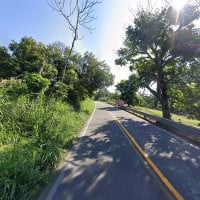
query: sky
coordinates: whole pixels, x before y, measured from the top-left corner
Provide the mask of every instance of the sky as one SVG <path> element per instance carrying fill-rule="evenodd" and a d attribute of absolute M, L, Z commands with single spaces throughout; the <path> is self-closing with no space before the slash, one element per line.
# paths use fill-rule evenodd
<path fill-rule="evenodd" d="M 47 0 L 0 0 L 0 46 L 7 46 L 13 40 L 19 42 L 21 38 L 25 36 L 32 37 L 39 42 L 43 42 L 45 44 L 49 44 L 58 41 L 65 43 L 66 46 L 70 46 L 72 40 L 71 33 L 70 33 L 65 19 L 56 12 L 51 9 L 47 3 Z M 82 29 L 79 31 L 82 39 L 77 41 L 75 45 L 75 50 L 83 54 L 85 51 L 93 52 L 96 57 L 101 61 L 105 60 L 108 65 L 110 66 L 111 70 L 115 77 L 115 85 L 122 79 L 127 79 L 130 74 L 128 67 L 124 67 L 116 66 L 114 61 L 117 57 L 116 51 L 123 45 L 123 40 L 125 37 L 125 30 L 128 25 L 132 24 L 133 16 L 129 10 L 136 10 L 139 2 L 143 1 L 135 0 L 103 0 L 101 4 L 96 5 L 94 8 L 94 14 L 97 18 L 92 22 L 91 27 L 95 28 L 91 34 L 88 30 Z M 111 92 L 115 90 L 114 86 L 109 88 Z"/>
<path fill-rule="evenodd" d="M 0 0 L 0 46 L 7 46 L 13 40 L 19 42 L 21 38 L 25 36 L 32 37 L 39 42 L 47 44 L 57 41 L 64 42 L 67 46 L 71 44 L 71 33 L 69 32 L 67 24 L 64 18 L 50 8 L 46 0 Z M 131 14 L 128 10 L 136 5 L 136 1 L 124 0 L 105 0 L 100 4 L 96 5 L 94 9 L 94 14 L 97 18 L 92 22 L 91 26 L 95 28 L 91 33 L 87 30 L 81 29 L 80 34 L 82 39 L 77 41 L 75 45 L 75 50 L 83 54 L 84 52 L 88 51 L 93 52 L 98 59 L 106 62 L 110 67 L 112 72 L 115 76 L 115 84 L 123 79 L 127 79 L 130 74 L 129 69 L 126 67 L 115 66 L 114 60 L 117 58 L 116 51 L 121 47 L 125 32 L 125 28 L 131 23 Z M 109 89 L 114 91 L 114 86 Z"/>

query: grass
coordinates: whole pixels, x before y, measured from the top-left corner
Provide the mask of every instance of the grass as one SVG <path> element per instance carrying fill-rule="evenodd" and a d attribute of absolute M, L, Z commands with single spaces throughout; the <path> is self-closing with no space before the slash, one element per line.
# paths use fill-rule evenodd
<path fill-rule="evenodd" d="M 39 97 L 36 99 L 31 100 L 30 98 L 23 96 L 17 100 L 11 100 L 5 97 L 0 99 L 0 182 L 0 199 L 12 200 L 13 199 L 19 200 L 27 199 L 33 199 L 40 187 L 47 182 L 54 169 L 59 162 L 64 152 L 71 147 L 74 139 L 76 139 L 78 133 L 88 118 L 94 107 L 94 103 L 88 99 L 82 102 L 79 111 L 75 111 L 71 106 L 66 103 L 52 99 L 47 99 L 44 97 Z"/>
<path fill-rule="evenodd" d="M 172 114 L 172 120 L 191 126 L 198 127 L 200 126 L 200 121 L 198 120 L 192 119 L 188 119 L 187 117 L 179 115 Z M 134 108 L 141 111 L 151 114 L 161 117 L 162 117 L 162 112 L 158 110 L 148 108 L 137 106 L 134 107 Z"/>

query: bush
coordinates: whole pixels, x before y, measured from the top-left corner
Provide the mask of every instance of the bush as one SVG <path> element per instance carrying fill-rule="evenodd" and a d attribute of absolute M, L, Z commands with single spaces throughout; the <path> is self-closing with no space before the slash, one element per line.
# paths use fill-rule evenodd
<path fill-rule="evenodd" d="M 80 102 L 80 109 L 81 111 L 86 113 L 87 114 L 91 114 L 94 108 L 94 103 L 95 102 L 91 101 L 92 100 L 88 98 Z"/>
<path fill-rule="evenodd" d="M 2 94 L 8 95 L 9 96 L 13 99 L 17 99 L 19 96 L 28 94 L 29 93 L 28 90 L 27 85 L 24 83 L 19 79 L 12 79 L 8 80 L 5 80 L 1 83 L 5 83 L 3 84 L 2 85 Z"/>
<path fill-rule="evenodd" d="M 50 82 L 48 79 L 44 78 L 39 74 L 34 74 L 26 73 L 22 80 L 20 79 L 15 79 L 13 78 L 9 80 L 4 80 L 2 81 L 0 87 L 2 95 L 3 94 L 10 96 L 10 98 L 14 99 L 18 99 L 20 96 L 34 94 L 44 93 L 48 88 L 50 84 Z"/>
<path fill-rule="evenodd" d="M 50 86 L 50 82 L 47 78 L 43 78 L 40 74 L 32 73 L 34 74 L 28 73 L 27 72 L 23 78 L 23 82 L 27 85 L 27 87 L 30 93 L 36 93 L 45 92 L 48 88 L 49 84 Z"/>
<path fill-rule="evenodd" d="M 6 97 L 3 97 L 0 102 L 0 156 L 1 160 L 0 165 L 0 199 L 32 199 L 41 185 L 43 185 L 48 179 L 49 175 L 51 175 L 54 168 L 59 161 L 63 152 L 71 146 L 73 141 L 76 137 L 76 133 L 80 130 L 88 116 L 91 112 L 93 108 L 93 103 L 88 99 L 80 103 L 81 107 L 80 112 L 75 112 L 72 106 L 52 98 L 50 99 L 43 96 L 39 96 L 32 100 L 26 96 L 22 96 L 16 100 L 10 100 Z"/>
<path fill-rule="evenodd" d="M 62 82 L 58 81 L 58 82 L 52 84 L 49 88 L 46 93 L 49 96 L 51 96 L 62 99 L 66 99 L 68 95 L 69 86 Z"/>

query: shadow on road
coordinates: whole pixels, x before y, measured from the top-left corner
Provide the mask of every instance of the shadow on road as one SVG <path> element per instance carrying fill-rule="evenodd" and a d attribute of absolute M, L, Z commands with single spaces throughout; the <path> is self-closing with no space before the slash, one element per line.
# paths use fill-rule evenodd
<path fill-rule="evenodd" d="M 86 135 L 80 137 L 77 143 L 72 150 L 70 158 L 69 155 L 65 161 L 66 169 L 65 176 L 58 188 L 53 199 L 58 200 L 101 199 L 128 199 L 165 199 L 162 193 L 145 169 L 134 150 L 121 131 L 115 121 L 109 118 L 109 112 L 114 113 L 123 125 L 134 137 L 139 144 L 174 186 L 186 199 L 200 199 L 200 179 L 199 175 L 200 163 L 200 151 L 199 147 L 177 137 L 164 130 L 154 126 L 138 118 L 135 118 L 119 109 L 111 106 L 103 107 L 103 106 L 96 109 L 99 118 L 91 122 Z M 103 111 L 103 115 L 99 114 Z"/>
<path fill-rule="evenodd" d="M 120 108 L 116 107 L 106 106 L 108 107 L 98 108 L 100 110 L 111 111 L 112 112 L 122 110 Z"/>
<path fill-rule="evenodd" d="M 173 184 L 176 186 L 177 190 L 184 194 L 186 199 L 200 199 L 200 176 L 198 175 L 200 172 L 200 147 L 190 143 L 186 140 L 180 138 L 164 130 L 152 125 L 148 122 L 134 121 L 133 119 L 122 117 L 118 118 L 122 123 L 134 137 L 139 144 L 156 164 L 166 176 L 170 180 L 172 180 Z"/>
<path fill-rule="evenodd" d="M 159 199 L 165 199 L 162 193 L 150 176 L 146 171 L 136 155 L 130 144 L 124 136 L 119 128 L 114 121 L 107 121 L 109 122 L 101 126 L 96 129 L 90 128 L 88 134 L 79 138 L 78 146 L 76 146 L 72 152 L 72 155 L 70 159 L 65 161 L 68 166 L 71 165 L 67 171 L 67 173 L 55 195 L 54 199 L 62 200 L 63 199 L 96 199 L 127 199 Z M 108 108 L 104 109 L 114 111 L 117 109 Z M 92 123 L 90 127 L 94 127 Z M 141 188 L 143 188 L 143 192 L 141 192 Z"/>

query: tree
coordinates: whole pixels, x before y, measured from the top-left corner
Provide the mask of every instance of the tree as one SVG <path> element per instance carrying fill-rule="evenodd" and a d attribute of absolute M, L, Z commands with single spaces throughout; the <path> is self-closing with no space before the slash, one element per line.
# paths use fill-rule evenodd
<path fill-rule="evenodd" d="M 72 103 L 78 105 L 80 101 L 87 97 L 92 97 L 94 92 L 102 88 L 112 85 L 114 77 L 110 72 L 110 68 L 104 61 L 100 61 L 91 53 L 87 52 L 82 56 L 80 53 L 73 51 L 68 59 L 68 64 L 66 62 L 66 58 L 69 54 L 70 49 L 61 43 L 56 43 L 45 46 L 45 45 L 36 41 L 30 37 L 24 37 L 18 42 L 12 41 L 9 46 L 10 55 L 5 47 L 0 47 L 0 65 L 1 79 L 8 78 L 15 78 L 17 84 L 13 84 L 12 88 L 9 90 L 10 94 L 16 93 L 16 97 L 22 94 L 37 93 L 45 92 L 45 95 L 68 99 Z M 63 78 L 63 67 L 67 64 L 68 66 Z M 19 92 L 15 92 L 16 88 Z"/>
<path fill-rule="evenodd" d="M 45 48 L 43 44 L 38 44 L 33 38 L 29 37 L 23 37 L 19 43 L 12 41 L 9 45 L 9 50 L 10 50 L 12 54 L 13 70 L 15 76 L 21 76 L 26 72 L 35 72 L 39 71 L 39 67 L 40 63 L 44 60 Z"/>
<path fill-rule="evenodd" d="M 82 93 L 83 96 L 87 96 L 92 97 L 94 92 L 98 90 L 99 89 L 107 87 L 113 84 L 114 77 L 113 76 L 110 72 L 110 69 L 108 65 L 103 61 L 98 61 L 98 60 L 92 53 L 86 52 L 82 58 L 81 59 L 77 71 L 78 69 L 78 81 L 76 85 L 76 87 L 79 91 L 80 95 Z"/>
<path fill-rule="evenodd" d="M 79 76 L 80 82 L 82 86 L 83 84 L 85 88 L 88 92 L 88 95 L 91 96 L 94 94 L 92 93 L 98 89 L 107 87 L 113 84 L 114 77 L 113 76 L 110 72 L 110 67 L 103 61 L 98 61 L 92 53 L 86 52 L 82 60 L 82 67 L 81 65 L 82 71 Z"/>
<path fill-rule="evenodd" d="M 64 44 L 58 43 L 55 43 L 47 45 L 46 56 L 46 58 L 47 62 L 54 66 L 56 68 L 57 72 L 56 76 L 54 78 L 54 82 L 61 81 L 64 67 L 66 63 L 64 55 L 64 52 L 66 48 Z"/>
<path fill-rule="evenodd" d="M 12 76 L 14 76 L 19 78 L 23 76 L 26 72 L 33 73 L 37 73 L 42 74 L 45 78 L 52 79 L 54 78 L 57 73 L 57 69 L 50 63 L 48 62 L 47 58 L 47 54 L 46 47 L 43 43 L 39 42 L 38 42 L 31 37 L 23 37 L 20 41 L 19 43 L 13 41 L 9 44 L 9 48 L 11 52 L 12 53 L 11 58 L 12 65 L 10 70 L 12 71 L 11 77 Z"/>
<path fill-rule="evenodd" d="M 134 74 L 132 74 L 129 78 L 128 80 L 123 80 L 119 83 L 116 86 L 117 90 L 119 90 L 121 94 L 121 99 L 125 101 L 125 102 L 129 105 L 127 106 L 132 105 L 137 102 L 135 100 L 137 99 L 136 94 L 137 91 L 139 87 L 138 81 L 138 77 Z"/>
<path fill-rule="evenodd" d="M 5 79 L 9 77 L 10 77 L 10 76 L 12 73 L 10 65 L 11 65 L 10 59 L 11 57 L 8 52 L 8 49 L 6 47 L 0 46 L 0 81 L 1 79 Z"/>
<path fill-rule="evenodd" d="M 174 84 L 172 84 L 169 90 L 170 98 L 170 102 L 174 111 L 178 113 L 185 114 L 190 117 L 198 119 L 200 119 L 200 90 L 199 86 L 200 82 L 200 59 L 196 59 L 188 65 L 184 65 L 180 68 L 181 72 L 174 74 L 176 78 L 174 81 Z"/>
<path fill-rule="evenodd" d="M 24 77 L 23 76 L 23 81 L 26 85 L 29 92 L 30 93 L 34 94 L 38 94 L 42 92 L 45 92 L 47 90 L 50 83 L 50 81 L 46 78 L 44 78 L 40 75 L 42 74 L 38 74 L 32 73 L 34 74 L 26 73 Z"/>
<path fill-rule="evenodd" d="M 66 56 L 66 61 L 67 63 L 64 68 L 62 80 L 62 83 L 65 75 L 67 65 L 72 52 L 74 48 L 75 43 L 79 38 L 79 32 L 80 27 L 83 27 L 91 31 L 92 31 L 92 28 L 88 25 L 96 18 L 93 14 L 93 9 L 95 5 L 101 3 L 101 1 L 97 0 L 51 0 L 49 1 L 48 2 L 49 6 L 55 11 L 59 13 L 66 21 L 70 31 L 72 32 L 73 37 L 69 52 L 67 58 Z"/>
<path fill-rule="evenodd" d="M 103 100 L 104 101 L 109 99 L 110 98 L 110 94 L 111 94 L 108 90 L 107 88 L 102 88 L 100 89 L 96 92 L 95 97 L 94 99 L 97 100 Z"/>
<path fill-rule="evenodd" d="M 124 47 L 118 50 L 119 59 L 116 59 L 116 64 L 123 65 L 129 64 L 131 70 L 136 70 L 139 77 L 141 87 L 145 87 L 157 98 L 161 105 L 164 118 L 170 118 L 169 94 L 170 84 L 174 78 L 174 74 L 179 68 L 180 63 L 188 64 L 193 61 L 197 57 L 199 57 L 200 49 L 200 32 L 194 25 L 194 21 L 200 17 L 199 6 L 200 8 L 200 2 L 196 1 L 195 4 L 188 3 L 180 13 L 176 11 L 170 6 L 166 5 L 159 10 L 152 11 L 146 10 L 140 10 L 135 17 L 133 25 L 128 27 L 126 31 L 126 38 L 124 42 Z M 151 87 L 152 83 L 156 83 L 157 88 L 155 89 Z"/>

